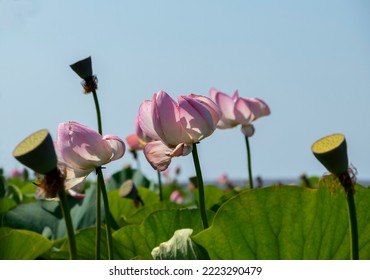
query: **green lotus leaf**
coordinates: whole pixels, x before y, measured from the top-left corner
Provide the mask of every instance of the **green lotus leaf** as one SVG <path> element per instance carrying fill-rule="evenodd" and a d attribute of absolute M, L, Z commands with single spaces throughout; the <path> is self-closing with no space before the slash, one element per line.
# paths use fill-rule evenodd
<path fill-rule="evenodd" d="M 342 187 L 334 177 L 328 176 L 321 180 L 319 188 L 313 189 L 294 186 L 275 186 L 245 191 L 226 202 L 219 210 L 213 221 L 212 225 L 207 229 L 192 237 L 195 242 L 205 248 L 212 259 L 267 259 L 271 260 L 288 259 L 298 260 L 303 259 L 315 260 L 320 259 L 350 259 L 350 251 L 349 225 L 347 209 L 346 195 Z M 355 197 L 358 224 L 360 259 L 370 259 L 370 189 L 357 185 Z"/>
<path fill-rule="evenodd" d="M 141 225 L 128 225 L 113 233 L 114 245 L 122 259 L 152 259 L 151 253 L 153 249 L 171 238 L 176 230 L 186 228 L 191 228 L 195 234 L 199 232 L 203 229 L 199 209 L 178 209 L 174 210 L 161 210 L 154 212 L 146 218 Z M 213 217 L 213 212 L 207 212 L 209 220 L 211 221 Z"/>
<path fill-rule="evenodd" d="M 25 230 L 19 230 L 3 227 L 0 230 L 0 260 L 30 260 L 35 259 L 41 255 L 48 250 L 52 246 L 52 242 L 41 235 L 37 233 L 31 231 Z"/>

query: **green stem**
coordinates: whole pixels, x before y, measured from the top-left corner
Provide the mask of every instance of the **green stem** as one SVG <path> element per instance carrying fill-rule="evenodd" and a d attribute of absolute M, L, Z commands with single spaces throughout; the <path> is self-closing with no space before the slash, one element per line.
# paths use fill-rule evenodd
<path fill-rule="evenodd" d="M 98 260 L 100 259 L 101 237 L 101 190 L 99 182 L 97 185 L 96 194 L 96 238 L 95 243 L 96 241 L 95 254 L 96 260 Z"/>
<path fill-rule="evenodd" d="M 97 184 L 96 199 L 96 259 L 99 260 L 100 258 L 100 254 L 101 234 L 101 189 L 100 184 Z M 92 91 L 97 117 L 98 127 L 98 131 L 102 136 L 102 125 L 100 109 L 98 97 L 95 89 Z"/>
<path fill-rule="evenodd" d="M 99 103 L 97 95 L 96 90 L 94 90 L 92 91 L 95 105 L 97 116 L 98 127 L 98 131 L 102 136 L 102 125 L 100 109 Z"/>
<path fill-rule="evenodd" d="M 251 157 L 250 146 L 249 141 L 249 137 L 247 136 L 245 136 L 246 146 L 247 152 L 248 168 L 249 184 L 249 186 L 252 190 L 253 188 L 253 178 L 252 174 Z"/>
<path fill-rule="evenodd" d="M 192 154 L 196 172 L 197 180 L 197 184 L 199 195 L 199 199 L 200 209 L 203 226 L 204 229 L 208 228 L 208 222 L 206 212 L 205 203 L 205 199 L 203 181 L 199 159 L 197 150 L 196 143 L 194 143 L 193 146 Z"/>
<path fill-rule="evenodd" d="M 356 215 L 356 211 L 353 192 L 351 192 L 347 194 L 347 202 L 349 215 L 349 219 L 351 231 L 350 230 L 351 244 L 351 256 L 352 260 L 358 260 L 359 258 L 358 236 L 357 219 Z"/>
<path fill-rule="evenodd" d="M 157 171 L 158 179 L 159 195 L 160 201 L 163 201 L 163 192 L 162 187 L 161 172 L 159 171 Z"/>
<path fill-rule="evenodd" d="M 103 174 L 101 168 L 102 167 L 98 167 L 97 169 L 96 167 L 98 184 L 99 185 L 101 190 L 104 206 L 106 226 L 107 241 L 108 249 L 108 256 L 110 260 L 113 259 L 113 243 L 112 238 L 111 221 L 110 212 L 107 193 L 104 180 Z"/>
<path fill-rule="evenodd" d="M 73 225 L 67 201 L 67 197 L 63 188 L 62 190 L 58 192 L 58 195 L 61 208 L 64 218 L 66 226 L 68 239 L 69 240 L 70 258 L 71 260 L 75 260 L 77 259 L 77 255 L 76 244 Z"/>
<path fill-rule="evenodd" d="M 354 192 L 355 192 L 353 183 L 352 182 L 350 175 L 346 172 L 346 173 L 339 175 L 339 179 L 344 188 L 346 192 L 347 204 L 349 222 L 350 230 L 350 241 L 351 259 L 354 260 L 359 260 L 359 256 L 358 235 L 358 230 L 356 210 L 354 198 Z"/>

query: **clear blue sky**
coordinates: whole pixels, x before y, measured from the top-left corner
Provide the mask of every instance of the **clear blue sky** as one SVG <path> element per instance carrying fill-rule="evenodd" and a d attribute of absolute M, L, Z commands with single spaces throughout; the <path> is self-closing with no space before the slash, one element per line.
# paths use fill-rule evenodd
<path fill-rule="evenodd" d="M 98 94 L 101 104 L 104 134 L 114 134 L 124 138 L 134 131 L 134 120 L 139 106 L 144 99 L 149 99 L 161 88 L 174 97 L 191 93 L 208 95 L 209 88 L 213 87 L 230 94 L 237 88 L 241 96 L 262 98 L 271 107 L 271 116 L 256 120 L 256 133 L 251 139 L 253 174 L 268 178 L 297 178 L 303 171 L 309 175 L 322 175 L 325 171 L 312 155 L 310 147 L 315 140 L 331 133 L 340 132 L 346 134 L 350 162 L 357 168 L 359 179 L 370 179 L 370 1 L 315 0 L 309 1 L 216 1 L 92 1 L 0 0 L 0 115 L 1 119 L 0 164 L 7 171 L 14 167 L 23 167 L 11 155 L 13 149 L 24 137 L 41 128 L 48 128 L 55 138 L 58 123 L 73 120 L 92 127 L 97 127 L 92 95 L 83 95 L 79 77 L 69 68 L 70 64 L 91 55 L 93 60 L 93 69 L 99 80 Z M 218 130 L 200 144 L 198 149 L 204 178 L 209 181 L 225 172 L 233 179 L 247 179 L 246 151 L 244 140 L 239 128 L 228 130 Z M 195 175 L 191 156 L 176 159 L 171 166 L 182 165 L 182 179 Z M 107 166 L 106 174 L 114 172 L 126 164 L 134 164 L 128 152 L 122 159 Z M 141 155 L 142 168 L 149 178 L 156 178 L 156 174 Z"/>

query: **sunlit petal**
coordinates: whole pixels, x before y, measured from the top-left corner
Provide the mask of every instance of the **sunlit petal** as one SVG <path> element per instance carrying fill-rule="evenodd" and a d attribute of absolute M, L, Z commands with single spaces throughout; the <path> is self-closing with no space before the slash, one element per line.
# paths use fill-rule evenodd
<path fill-rule="evenodd" d="M 206 137 L 212 134 L 216 128 L 217 123 L 221 114 L 216 104 L 208 98 L 192 94 L 188 96 L 179 96 L 179 106 L 180 110 L 181 122 L 187 133 L 191 137 L 192 143 L 197 142 Z M 183 140 L 184 143 L 190 143 L 184 137 Z"/>
<path fill-rule="evenodd" d="M 100 166 L 108 162 L 111 157 L 111 149 L 108 143 L 102 140 L 102 138 L 100 134 L 86 126 L 73 122 L 61 123 L 58 128 L 58 135 L 57 146 L 62 157 L 65 162 L 70 165 L 77 168 L 86 169 Z"/>
<path fill-rule="evenodd" d="M 235 105 L 234 110 L 236 121 L 236 122 L 242 125 L 247 125 L 251 123 L 253 119 L 252 111 L 251 110 L 249 106 L 249 103 L 246 99 L 240 98 L 236 101 Z"/>
<path fill-rule="evenodd" d="M 221 92 L 218 92 L 215 97 L 215 101 L 217 105 L 221 111 L 222 114 L 220 122 L 218 123 L 218 127 L 221 128 L 230 128 L 235 126 L 239 124 L 236 120 L 236 117 L 234 112 L 234 108 L 236 100 Z"/>
<path fill-rule="evenodd" d="M 165 143 L 169 145 L 175 145 L 181 142 L 183 134 L 183 130 L 180 121 L 179 110 L 178 105 L 167 93 L 163 91 L 159 91 L 155 96 L 152 101 L 153 123 L 154 128 L 161 140 Z"/>
<path fill-rule="evenodd" d="M 254 120 L 261 117 L 270 115 L 270 109 L 268 105 L 263 101 L 261 99 L 255 98 L 249 98 L 248 100 L 250 108 L 254 117 Z"/>
<path fill-rule="evenodd" d="M 140 105 L 139 110 L 139 112 L 137 118 L 138 124 L 142 132 L 146 135 L 154 139 L 160 139 L 155 129 L 154 128 L 153 122 L 152 105 L 152 101 L 148 100 L 146 100 Z"/>

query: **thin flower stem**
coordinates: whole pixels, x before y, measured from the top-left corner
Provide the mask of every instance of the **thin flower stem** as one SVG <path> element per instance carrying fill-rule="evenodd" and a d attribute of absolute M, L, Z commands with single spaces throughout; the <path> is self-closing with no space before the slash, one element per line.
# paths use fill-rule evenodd
<path fill-rule="evenodd" d="M 161 172 L 159 171 L 157 171 L 158 179 L 159 195 L 160 201 L 163 201 L 163 192 L 162 187 Z"/>
<path fill-rule="evenodd" d="M 95 247 L 96 253 L 96 259 L 98 260 L 100 259 L 101 229 L 101 187 L 99 183 L 97 184 L 96 199 L 96 249 Z M 98 131 L 102 136 L 102 125 L 100 109 L 98 97 L 95 89 L 92 92 L 96 111 L 98 127 Z"/>
<path fill-rule="evenodd" d="M 356 210 L 354 198 L 354 191 L 355 193 L 354 185 L 352 181 L 351 177 L 348 172 L 339 175 L 338 177 L 341 183 L 345 190 L 346 194 L 349 223 L 350 231 L 350 250 L 352 260 L 358 260 L 359 258 L 358 234 L 357 218 L 356 214 Z"/>
<path fill-rule="evenodd" d="M 59 191 L 58 195 L 61 208 L 64 218 L 66 226 L 68 239 L 69 240 L 70 258 L 71 260 L 75 260 L 77 259 L 77 255 L 76 244 L 73 225 L 67 201 L 66 195 L 64 189 L 63 189 Z"/>
<path fill-rule="evenodd" d="M 252 167 L 251 164 L 251 154 L 249 141 L 249 137 L 247 136 L 245 136 L 246 146 L 247 152 L 248 168 L 249 184 L 249 186 L 252 190 L 254 186 L 253 185 Z"/>
<path fill-rule="evenodd" d="M 358 232 L 357 221 L 355 204 L 354 199 L 354 193 L 350 191 L 347 195 L 348 214 L 349 218 L 350 228 L 351 248 L 351 259 L 354 260 L 358 260 L 359 258 L 358 236 Z"/>
<path fill-rule="evenodd" d="M 96 242 L 95 252 L 95 256 L 96 260 L 100 260 L 101 236 L 101 190 L 100 185 L 101 184 L 97 183 L 96 196 L 96 238 L 95 242 Z"/>
<path fill-rule="evenodd" d="M 204 229 L 208 228 L 208 222 L 206 212 L 205 203 L 205 199 L 203 182 L 200 164 L 197 150 L 196 143 L 194 143 L 192 152 L 194 164 L 196 172 L 197 180 L 197 184 L 199 195 L 199 199 L 200 209 L 203 226 Z"/>
<path fill-rule="evenodd" d="M 113 243 L 112 239 L 111 220 L 110 211 L 109 207 L 108 198 L 106 190 L 105 183 L 101 167 L 98 167 L 97 169 L 96 167 L 98 184 L 99 185 L 101 190 L 104 206 L 106 226 L 107 241 L 108 249 L 108 256 L 109 260 L 113 260 Z"/>
<path fill-rule="evenodd" d="M 96 90 L 94 90 L 92 91 L 95 105 L 97 116 L 98 128 L 98 132 L 102 135 L 103 131 L 102 133 L 102 125 L 100 109 L 99 103 L 97 95 Z"/>

